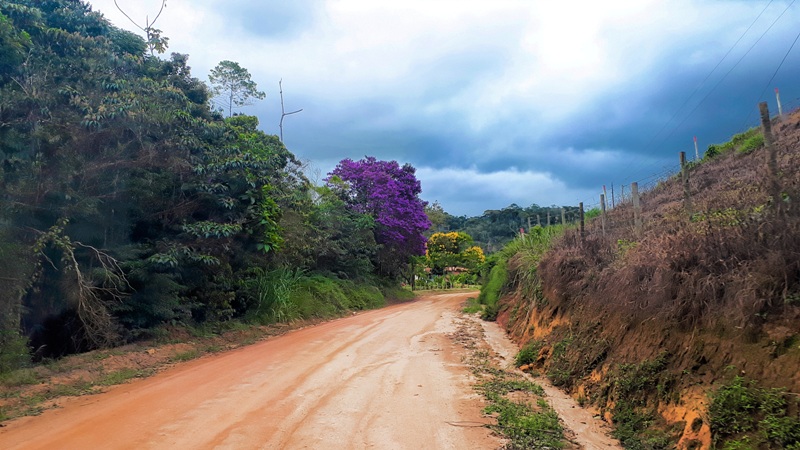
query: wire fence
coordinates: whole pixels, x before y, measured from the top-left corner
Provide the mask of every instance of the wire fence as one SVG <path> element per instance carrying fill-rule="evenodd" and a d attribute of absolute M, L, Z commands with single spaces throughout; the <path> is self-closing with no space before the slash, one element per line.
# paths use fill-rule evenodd
<path fill-rule="evenodd" d="M 591 216 L 602 209 L 601 194 L 605 200 L 606 210 L 611 210 L 623 204 L 631 202 L 631 181 L 626 184 L 614 183 L 603 186 L 599 194 L 594 198 L 585 199 L 581 202 L 585 211 Z M 681 170 L 681 163 L 676 163 L 663 166 L 646 176 L 635 181 L 638 185 L 638 191 L 640 195 L 646 194 L 673 177 L 677 176 Z M 741 133 L 761 126 L 758 110 L 754 107 L 753 112 L 746 120 L 741 128 Z M 792 112 L 800 109 L 800 98 L 796 98 L 781 103 L 782 116 L 787 116 Z M 703 159 L 707 149 L 697 148 L 697 155 L 694 148 L 687 148 L 686 154 L 690 156 L 692 164 Z M 578 217 L 570 214 L 568 222 L 575 223 Z"/>

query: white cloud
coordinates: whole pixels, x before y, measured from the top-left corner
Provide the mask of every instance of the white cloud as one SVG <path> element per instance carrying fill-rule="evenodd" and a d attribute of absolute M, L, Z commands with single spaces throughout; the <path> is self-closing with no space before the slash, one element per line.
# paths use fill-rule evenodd
<path fill-rule="evenodd" d="M 422 197 L 429 201 L 439 201 L 445 210 L 455 215 L 481 215 L 486 209 L 499 209 L 513 203 L 526 207 L 534 203 L 544 206 L 553 204 L 564 205 L 574 204 L 593 195 L 593 191 L 568 188 L 566 184 L 550 173 L 521 170 L 513 167 L 505 170 L 481 174 L 475 167 L 467 169 L 419 167 L 416 172 L 423 189 Z"/>
<path fill-rule="evenodd" d="M 221 60 L 234 60 L 249 69 L 261 89 L 267 91 L 267 101 L 243 112 L 258 111 L 264 130 L 276 133 L 280 109 L 276 82 L 282 78 L 289 105 L 305 109 L 289 123 L 291 150 L 302 158 L 320 154 L 331 160 L 342 159 L 341 149 L 360 148 L 387 135 L 380 150 L 385 154 L 397 145 L 397 159 L 408 159 L 409 142 L 443 142 L 445 146 L 456 137 L 455 150 L 420 146 L 415 157 L 418 165 L 436 151 L 464 166 L 475 165 L 477 169 L 464 175 L 491 182 L 492 188 L 482 184 L 471 187 L 484 203 L 474 208 L 500 208 L 510 200 L 525 203 L 514 182 L 538 191 L 537 203 L 573 202 L 580 193 L 561 195 L 566 188 L 556 180 L 575 180 L 573 172 L 542 173 L 529 168 L 544 158 L 559 158 L 558 171 L 607 166 L 605 181 L 616 175 L 610 162 L 637 154 L 633 167 L 656 164 L 662 159 L 655 149 L 627 149 L 613 142 L 616 133 L 630 137 L 644 132 L 629 124 L 640 123 L 643 110 L 658 122 L 673 116 L 664 103 L 650 104 L 654 97 L 683 96 L 694 87 L 669 79 L 673 71 L 698 83 L 764 7 L 767 1 L 659 0 L 554 1 L 546 0 L 402 0 L 377 2 L 364 0 L 306 0 L 289 8 L 280 0 L 171 0 L 157 25 L 170 40 L 170 50 L 189 54 L 195 77 L 206 80 L 208 71 Z M 790 10 L 758 50 L 783 48 L 785 35 L 793 36 L 800 11 Z M 785 7 L 787 2 L 775 2 L 720 71 L 726 70 Z M 156 14 L 160 0 L 117 0 L 139 22 Z M 110 0 L 89 0 L 118 26 L 132 28 Z M 443 205 L 461 194 L 437 184 Z M 507 171 L 482 174 L 507 159 Z M 750 72 L 768 71 L 772 68 L 751 62 Z M 580 135 L 580 149 L 568 140 L 572 135 Z M 449 169 L 428 169 L 431 175 L 446 174 Z M 789 60 L 784 71 L 792 71 L 799 63 Z M 275 20 L 295 21 L 285 26 L 276 26 Z M 254 31 L 260 23 L 275 30 Z M 737 96 L 742 85 L 727 86 Z M 568 149 L 553 154 L 553 144 Z M 398 140 L 398 132 L 411 138 Z M 326 133 L 308 139 L 309 133 Z M 789 99 L 793 92 L 781 89 Z"/>

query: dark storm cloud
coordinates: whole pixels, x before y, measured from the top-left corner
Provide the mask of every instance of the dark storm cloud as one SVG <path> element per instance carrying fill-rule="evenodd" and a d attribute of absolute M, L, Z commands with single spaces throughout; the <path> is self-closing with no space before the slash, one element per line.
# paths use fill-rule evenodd
<path fill-rule="evenodd" d="M 459 214 L 480 214 L 485 209 L 499 209 L 513 202 L 522 205 L 572 202 L 593 199 L 603 184 L 626 184 L 677 165 L 677 151 L 693 153 L 692 136 L 698 136 L 701 150 L 757 123 L 756 102 L 796 35 L 800 12 L 794 5 L 778 20 L 789 1 L 615 0 L 568 5 L 541 0 L 473 3 L 413 0 L 378 2 L 303 0 L 295 2 L 241 0 L 226 2 L 199 0 L 190 4 L 172 3 L 161 27 L 171 39 L 171 50 L 190 53 L 193 66 L 207 69 L 224 59 L 236 60 L 249 69 L 268 99 L 240 112 L 259 115 L 263 130 L 277 134 L 281 111 L 276 81 L 283 78 L 288 110 L 303 108 L 303 112 L 286 118 L 283 135 L 289 149 L 324 173 L 342 159 L 372 156 L 414 164 L 423 183 L 423 198 L 440 201 L 446 210 Z M 780 87 L 785 106 L 800 106 L 800 46 L 794 49 L 762 97 L 775 110 L 773 87 Z M 682 107 L 684 101 L 769 2 L 764 14 L 702 88 Z M 776 18 L 776 24 L 702 104 L 698 103 Z"/>

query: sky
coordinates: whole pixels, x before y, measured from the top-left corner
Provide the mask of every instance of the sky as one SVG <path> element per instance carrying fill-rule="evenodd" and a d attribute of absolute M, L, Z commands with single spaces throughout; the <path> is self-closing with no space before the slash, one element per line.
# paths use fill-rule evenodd
<path fill-rule="evenodd" d="M 318 184 L 344 157 L 356 160 L 369 156 L 413 165 L 422 186 L 422 199 L 440 204 L 448 214 L 474 216 L 509 206 L 597 204 L 604 185 L 609 193 L 638 180 L 642 186 L 677 168 L 680 150 L 694 160 L 693 137 L 697 137 L 700 157 L 709 144 L 727 141 L 730 136 L 758 124 L 757 102 L 768 101 L 772 112 L 778 111 L 774 88 L 779 88 L 784 110 L 800 106 L 800 42 L 795 46 L 800 20 L 800 2 L 772 0 L 558 0 L 170 0 L 155 25 L 169 40 L 169 52 L 187 53 L 194 77 L 207 81 L 209 71 L 221 61 L 231 59 L 247 69 L 267 98 L 238 111 L 258 116 L 263 131 L 278 135 L 281 110 L 278 83 L 281 79 L 286 111 L 303 110 L 284 119 L 284 145 L 306 164 L 306 174 Z M 116 0 L 120 7 L 140 25 L 157 14 L 161 0 Z M 88 0 L 98 10 L 117 26 L 143 34 L 120 13 L 112 0 Z"/>

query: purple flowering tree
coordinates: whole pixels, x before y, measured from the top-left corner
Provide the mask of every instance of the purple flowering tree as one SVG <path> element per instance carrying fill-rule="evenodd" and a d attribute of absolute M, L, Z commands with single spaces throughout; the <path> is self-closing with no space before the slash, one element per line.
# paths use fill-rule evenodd
<path fill-rule="evenodd" d="M 358 161 L 348 159 L 342 160 L 330 174 L 326 181 L 329 186 L 340 194 L 349 207 L 358 212 L 371 215 L 375 222 L 375 240 L 380 246 L 377 256 L 376 265 L 383 274 L 399 277 L 413 256 L 424 255 L 426 239 L 422 233 L 431 226 L 424 209 L 427 203 L 420 199 L 421 186 L 415 175 L 415 170 L 409 163 L 401 166 L 395 161 L 380 161 L 371 156 Z"/>

